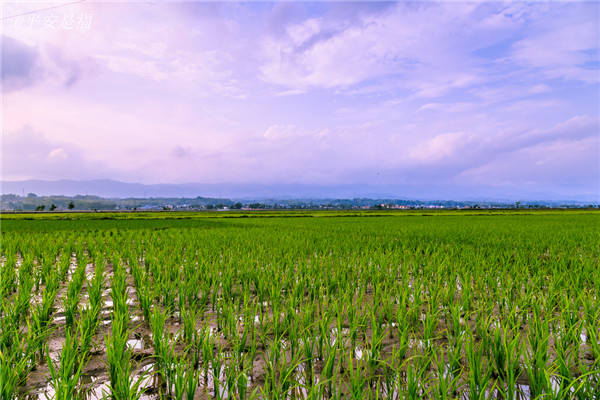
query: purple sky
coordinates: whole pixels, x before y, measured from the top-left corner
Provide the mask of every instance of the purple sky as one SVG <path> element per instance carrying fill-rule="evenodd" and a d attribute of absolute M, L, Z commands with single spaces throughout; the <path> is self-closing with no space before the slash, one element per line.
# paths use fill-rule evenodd
<path fill-rule="evenodd" d="M 146 183 L 278 183 L 333 184 L 356 183 L 410 185 L 475 185 L 598 193 L 600 177 L 599 116 L 599 16 L 599 2 L 440 2 L 367 3 L 353 2 L 186 2 L 163 4 L 156 2 L 86 2 L 50 9 L 59 3 L 3 2 L 2 67 L 2 179 L 108 179 Z"/>

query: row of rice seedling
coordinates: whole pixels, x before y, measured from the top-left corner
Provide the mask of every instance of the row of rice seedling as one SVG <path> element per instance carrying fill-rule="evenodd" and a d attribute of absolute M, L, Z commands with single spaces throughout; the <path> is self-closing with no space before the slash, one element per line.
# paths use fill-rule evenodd
<path fill-rule="evenodd" d="M 22 331 L 35 302 L 21 293 L 38 283 L 51 298 L 56 282 L 64 281 L 64 309 L 74 317 L 65 323 L 65 348 L 76 344 L 88 350 L 98 322 L 107 270 L 111 271 L 112 329 L 98 347 L 105 347 L 112 398 L 140 398 L 144 390 L 151 396 L 193 399 L 199 391 L 215 398 L 460 398 L 481 399 L 496 395 L 513 400 L 529 393 L 530 398 L 593 398 L 599 394 L 598 257 L 600 253 L 597 215 L 564 215 L 452 216 L 421 217 L 323 218 L 217 219 L 210 230 L 206 224 L 178 229 L 65 232 L 38 232 L 34 243 L 19 232 L 10 233 L 3 254 L 2 271 L 12 268 L 15 272 L 2 279 L 2 291 L 16 301 L 3 305 L 2 318 Z M 134 332 L 148 332 L 151 342 L 153 379 L 140 375 L 127 341 Z M 77 374 L 77 369 L 68 367 L 72 375 L 57 375 L 55 381 L 66 382 Z M 82 287 L 86 288 L 90 304 L 80 307 Z M 29 363 L 14 387 L 25 386 Z M 91 260 L 96 274 L 86 281 L 85 272 Z M 137 308 L 144 319 L 131 324 Z M 64 269 L 68 259 L 70 265 L 73 252 L 76 267 Z"/>
<path fill-rule="evenodd" d="M 101 306 L 101 296 L 103 281 L 103 271 L 97 271 L 94 284 L 88 282 L 89 292 L 97 292 L 89 306 L 79 310 L 80 292 L 85 280 L 85 260 L 83 256 L 83 246 L 78 249 L 77 255 L 73 258 L 73 240 L 67 240 L 63 248 L 54 242 L 44 242 L 30 247 L 27 252 L 16 252 L 18 242 L 9 242 L 8 248 L 3 248 L 8 264 L 3 264 L 4 272 L 8 265 L 19 265 L 13 269 L 14 276 L 8 275 L 8 282 L 16 275 L 17 283 L 12 289 L 5 289 L 11 285 L 4 285 L 5 290 L 2 297 L 2 322 L 0 326 L 2 365 L 2 398 L 13 398 L 24 393 L 24 387 L 31 372 L 41 370 L 44 375 L 50 378 L 49 387 L 57 397 L 72 398 L 77 392 L 76 387 L 90 352 L 91 342 L 99 323 L 98 317 Z M 49 349 L 48 340 L 51 336 L 63 334 L 58 351 Z M 59 310 L 63 315 L 64 325 L 54 318 Z M 79 260 L 78 268 L 72 269 L 73 260 Z"/>
<path fill-rule="evenodd" d="M 45 343 L 51 331 L 50 325 L 53 309 L 53 305 L 57 296 L 59 281 L 58 270 L 52 268 L 51 258 L 56 254 L 46 252 L 40 259 L 41 266 L 36 265 L 34 255 L 30 252 L 19 256 L 11 251 L 5 256 L 7 262 L 3 265 L 1 274 L 2 288 L 0 319 L 0 398 L 11 398 L 17 394 L 19 388 L 25 381 L 29 372 L 45 361 Z M 40 281 L 44 283 L 40 288 Z"/>
<path fill-rule="evenodd" d="M 113 303 L 111 318 L 111 334 L 104 336 L 108 363 L 108 373 L 110 381 L 110 392 L 104 395 L 110 394 L 110 398 L 115 399 L 131 400 L 140 399 L 143 393 L 141 385 L 145 382 L 144 375 L 136 376 L 134 366 L 132 362 L 132 350 L 128 345 L 128 340 L 132 329 L 130 325 L 131 315 L 128 303 L 128 287 L 126 281 L 126 270 L 120 260 L 113 260 L 113 274 L 111 286 L 111 299 Z"/>

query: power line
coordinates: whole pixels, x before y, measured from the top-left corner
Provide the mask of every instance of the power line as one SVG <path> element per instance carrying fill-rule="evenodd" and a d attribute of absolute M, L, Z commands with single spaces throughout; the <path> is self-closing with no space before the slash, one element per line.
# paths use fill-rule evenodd
<path fill-rule="evenodd" d="M 19 14 L 6 17 L 2 18 L 2 20 L 5 20 L 21 16 L 40 12 L 58 8 L 66 6 L 68 6 L 86 1 L 87 0 L 79 0 L 71 3 L 63 4 L 36 10 Z"/>

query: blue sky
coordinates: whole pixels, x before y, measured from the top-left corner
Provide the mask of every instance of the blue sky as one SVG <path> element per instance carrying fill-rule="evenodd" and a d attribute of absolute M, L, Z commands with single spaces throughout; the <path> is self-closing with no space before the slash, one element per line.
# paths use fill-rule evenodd
<path fill-rule="evenodd" d="M 114 179 L 129 182 L 154 183 L 376 184 L 422 186 L 488 186 L 552 191 L 558 193 L 599 193 L 600 171 L 599 122 L 599 2 L 590 2 L 278 2 L 83 2 L 50 9 L 63 3 L 3 2 L 2 71 L 3 179 Z"/>

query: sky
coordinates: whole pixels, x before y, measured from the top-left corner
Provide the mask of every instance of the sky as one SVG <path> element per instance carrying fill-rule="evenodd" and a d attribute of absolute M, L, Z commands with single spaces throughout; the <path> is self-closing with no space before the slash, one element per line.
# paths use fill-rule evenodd
<path fill-rule="evenodd" d="M 127 182 L 154 183 L 359 184 L 424 187 L 489 187 L 549 191 L 567 196 L 576 193 L 600 194 L 600 96 L 600 2 L 326 2 L 266 1 L 184 2 L 131 1 L 2 2 L 2 180 L 112 179 Z"/>

